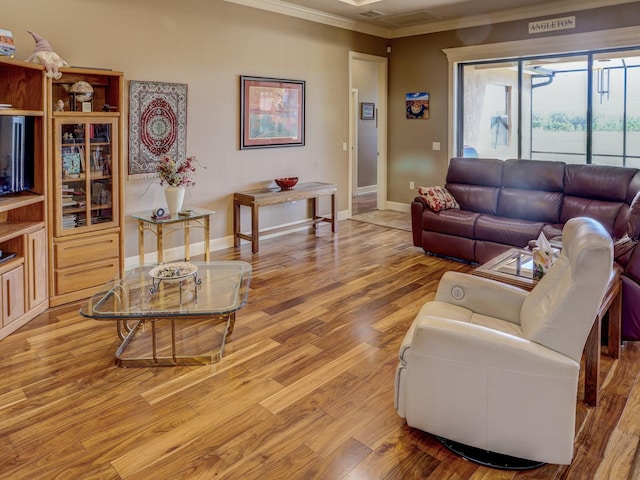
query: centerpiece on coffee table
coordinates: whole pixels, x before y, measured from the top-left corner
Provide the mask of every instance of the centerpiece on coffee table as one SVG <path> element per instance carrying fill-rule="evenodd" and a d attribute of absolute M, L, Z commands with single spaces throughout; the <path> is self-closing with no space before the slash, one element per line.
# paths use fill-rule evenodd
<path fill-rule="evenodd" d="M 189 277 L 193 278 L 196 290 L 201 281 L 197 277 L 198 266 L 188 262 L 176 262 L 172 263 L 162 264 L 152 268 L 149 273 L 153 280 L 153 283 L 150 292 L 154 293 L 158 292 L 160 285 L 163 281 L 168 282 L 181 282 Z"/>

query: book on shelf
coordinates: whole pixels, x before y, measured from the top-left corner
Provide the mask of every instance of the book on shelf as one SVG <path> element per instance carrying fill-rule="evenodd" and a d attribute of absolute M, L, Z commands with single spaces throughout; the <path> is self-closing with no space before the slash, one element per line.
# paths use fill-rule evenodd
<path fill-rule="evenodd" d="M 62 224 L 63 228 L 67 228 L 74 227 L 76 226 L 77 216 L 78 215 L 72 214 L 64 214 L 62 218 Z"/>

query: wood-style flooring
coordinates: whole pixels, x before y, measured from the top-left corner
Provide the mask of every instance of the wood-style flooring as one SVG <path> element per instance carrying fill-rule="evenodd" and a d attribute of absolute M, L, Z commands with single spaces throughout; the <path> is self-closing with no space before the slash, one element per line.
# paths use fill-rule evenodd
<path fill-rule="evenodd" d="M 445 449 L 429 434 L 407 427 L 393 408 L 394 375 L 399 344 L 420 306 L 432 297 L 440 277 L 447 270 L 470 271 L 469 265 L 431 257 L 412 245 L 409 232 L 344 219 L 333 236 L 327 226 L 321 226 L 317 234 L 301 231 L 261 241 L 259 254 L 251 255 L 250 245 L 212 253 L 212 259 L 245 260 L 254 266 L 248 304 L 238 312 L 235 329 L 220 363 L 208 366 L 122 369 L 112 365 L 118 341 L 114 324 L 81 318 L 75 303 L 45 313 L 0 342 L 0 479 L 163 479 L 326 480 L 423 479 L 496 480 L 519 479 L 640 479 L 636 456 L 640 431 L 640 344 L 626 344 L 618 362 L 602 356 L 604 383 L 599 407 L 591 408 L 582 403 L 582 381 L 578 392 L 576 458 L 571 466 L 548 465 L 524 472 L 494 470 L 465 461 Z"/>
<path fill-rule="evenodd" d="M 375 210 L 377 209 L 377 193 L 375 192 L 369 193 L 352 196 L 352 214 L 354 215 Z"/>

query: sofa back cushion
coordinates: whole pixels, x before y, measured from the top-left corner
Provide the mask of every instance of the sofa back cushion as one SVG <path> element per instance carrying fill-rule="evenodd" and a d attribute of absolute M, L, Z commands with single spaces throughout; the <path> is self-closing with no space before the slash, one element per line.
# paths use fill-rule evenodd
<path fill-rule="evenodd" d="M 616 225 L 616 237 L 621 238 L 626 233 L 629 237 L 634 238 L 640 237 L 640 171 L 637 171 L 631 182 L 628 189 L 626 202 L 630 205 L 627 211 L 619 213 Z"/>
<path fill-rule="evenodd" d="M 450 160 L 445 187 L 455 198 L 461 209 L 479 213 L 496 214 L 497 210 L 497 204 L 502 182 L 502 175 L 503 161 L 497 159 L 475 158 L 456 158 Z"/>
<path fill-rule="evenodd" d="M 503 171 L 503 188 L 499 196 L 497 214 L 501 216 L 552 223 L 558 223 L 560 216 L 563 196 L 565 164 L 563 162 L 516 159 L 511 159 L 504 162 Z"/>
<path fill-rule="evenodd" d="M 565 193 L 560 220 L 564 224 L 568 219 L 578 216 L 586 216 L 595 219 L 601 223 L 613 237 L 618 238 L 624 235 L 627 227 L 628 207 L 628 198 L 631 194 L 630 189 L 637 173 L 637 169 L 597 165 L 567 165 L 565 169 Z"/>
<path fill-rule="evenodd" d="M 520 159 L 509 159 L 504 162 L 503 171 L 503 186 L 531 190 L 540 190 L 550 192 L 557 192 L 562 193 L 564 189 L 565 163 L 557 161 L 547 161 Z"/>

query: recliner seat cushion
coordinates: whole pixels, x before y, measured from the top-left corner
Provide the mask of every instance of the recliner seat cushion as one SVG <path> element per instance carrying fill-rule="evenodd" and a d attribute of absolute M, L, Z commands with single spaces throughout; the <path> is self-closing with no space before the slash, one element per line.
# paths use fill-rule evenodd
<path fill-rule="evenodd" d="M 476 220 L 475 231 L 475 237 L 479 240 L 484 240 L 522 247 L 526 246 L 530 240 L 537 238 L 544 225 L 544 223 L 497 216 L 483 215 Z"/>
<path fill-rule="evenodd" d="M 474 238 L 475 223 L 480 214 L 464 210 L 450 209 L 437 213 L 429 211 L 425 211 L 422 216 L 423 228 L 436 232 L 459 236 L 469 238 Z"/>

